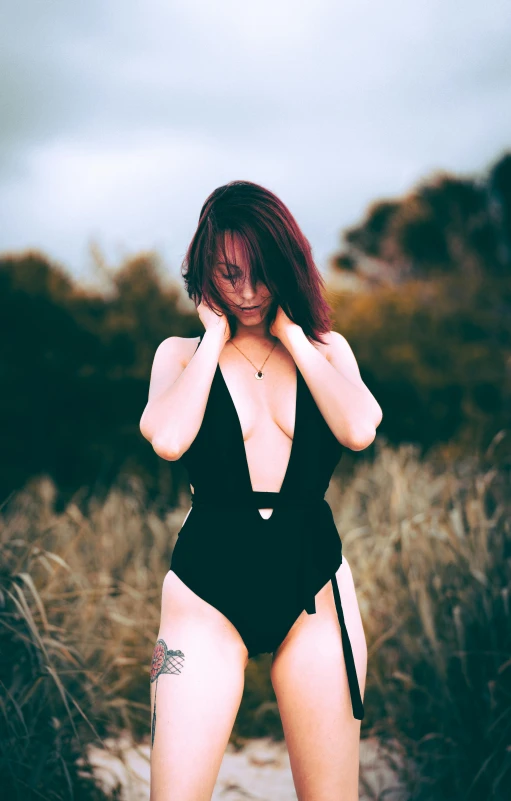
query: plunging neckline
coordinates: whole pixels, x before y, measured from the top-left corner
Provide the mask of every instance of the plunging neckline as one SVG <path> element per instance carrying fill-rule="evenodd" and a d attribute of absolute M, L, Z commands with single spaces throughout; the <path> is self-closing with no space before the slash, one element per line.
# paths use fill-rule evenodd
<path fill-rule="evenodd" d="M 237 422 L 237 429 L 239 432 L 242 449 L 244 469 L 247 480 L 247 486 L 251 492 L 255 492 L 253 488 L 247 454 L 243 431 L 239 414 L 219 363 L 217 363 L 217 370 L 227 394 Z M 299 404 L 299 391 L 301 374 L 295 362 L 295 373 L 296 377 L 295 394 L 295 412 L 293 434 L 290 453 L 281 485 L 280 489 L 274 492 L 281 492 L 284 488 L 290 472 L 290 468 L 296 447 L 297 434 L 299 430 L 298 424 Z M 262 517 L 258 509 L 255 510 L 259 519 L 265 523 L 269 523 L 275 516 L 278 507 L 273 509 L 272 514 L 267 518 Z"/>

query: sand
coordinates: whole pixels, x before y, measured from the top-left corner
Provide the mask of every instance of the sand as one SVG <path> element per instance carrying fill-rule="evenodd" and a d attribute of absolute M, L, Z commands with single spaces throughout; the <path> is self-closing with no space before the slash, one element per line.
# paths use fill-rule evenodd
<path fill-rule="evenodd" d="M 240 751 L 228 744 L 211 801 L 298 801 L 294 788 L 288 753 L 285 742 L 275 742 L 268 738 L 251 739 Z M 104 749 L 93 747 L 89 749 L 89 757 L 98 780 L 107 791 L 112 790 L 118 782 L 122 786 L 121 801 L 149 801 L 150 759 L 149 742 L 136 746 L 127 734 L 116 740 L 106 740 Z M 407 793 L 399 787 L 394 772 L 385 764 L 377 740 L 369 738 L 361 741 L 360 772 L 360 801 L 376 801 L 384 795 L 386 801 L 406 801 Z"/>

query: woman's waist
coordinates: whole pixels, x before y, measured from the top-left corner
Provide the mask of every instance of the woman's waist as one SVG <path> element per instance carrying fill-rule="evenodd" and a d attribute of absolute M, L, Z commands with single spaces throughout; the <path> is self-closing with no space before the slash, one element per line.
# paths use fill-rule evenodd
<path fill-rule="evenodd" d="M 228 565 L 229 569 L 243 566 L 243 571 L 275 573 L 296 569 L 302 576 L 304 594 L 314 582 L 315 571 L 319 570 L 322 575 L 339 565 L 342 558 L 342 545 L 330 506 L 322 493 L 263 492 L 237 493 L 224 491 L 212 496 L 195 489 L 194 503 L 179 534 L 179 541 L 176 547 L 176 558 L 181 561 L 198 559 L 217 565 Z M 275 509 L 269 517 L 263 517 L 256 510 L 265 508 Z"/>
<path fill-rule="evenodd" d="M 305 491 L 301 489 L 293 491 L 243 491 L 233 488 L 225 487 L 220 490 L 216 489 L 213 491 L 196 488 L 191 495 L 192 506 L 218 506 L 231 507 L 235 506 L 248 507 L 248 506 L 260 509 L 265 508 L 308 506 L 319 504 L 326 502 L 324 492 L 311 490 Z"/>

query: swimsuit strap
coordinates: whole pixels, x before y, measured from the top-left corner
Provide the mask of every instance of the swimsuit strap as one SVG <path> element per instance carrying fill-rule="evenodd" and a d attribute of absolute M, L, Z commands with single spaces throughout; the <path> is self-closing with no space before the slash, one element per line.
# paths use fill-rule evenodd
<path fill-rule="evenodd" d="M 336 574 L 334 574 L 331 579 L 336 607 L 341 630 L 342 642 L 352 704 L 353 714 L 356 719 L 361 720 L 364 718 L 364 708 L 361 696 L 355 664 L 350 641 L 344 617 Z"/>

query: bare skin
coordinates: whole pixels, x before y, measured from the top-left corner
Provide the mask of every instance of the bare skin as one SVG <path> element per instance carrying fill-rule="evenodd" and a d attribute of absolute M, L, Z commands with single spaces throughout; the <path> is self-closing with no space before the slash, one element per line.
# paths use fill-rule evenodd
<path fill-rule="evenodd" d="M 163 582 L 161 616 L 158 639 L 163 639 L 170 650 L 180 650 L 184 655 L 184 663 L 180 675 L 158 675 L 157 706 L 157 721 L 151 756 L 151 778 L 150 801 L 210 801 L 223 758 L 242 698 L 247 651 L 237 631 L 221 613 L 190 590 L 173 572 L 169 570 Z M 154 709 L 156 682 L 151 682 L 151 711 Z"/>
<path fill-rule="evenodd" d="M 159 643 L 154 650 L 150 706 L 153 712 L 157 693 L 157 712 L 151 760 L 151 801 L 210 801 L 242 697 L 248 652 L 238 631 L 221 612 L 191 591 L 172 570 L 168 572 L 163 583 Z M 360 722 L 353 717 L 339 625 L 330 581 L 316 594 L 316 615 L 302 612 L 273 656 L 271 678 L 279 705 L 298 801 L 356 801 L 358 793 Z M 246 279 L 233 298 L 231 285 L 223 285 L 219 276 L 219 284 L 230 300 L 241 306 L 261 304 L 261 310 L 246 317 L 239 311 L 235 342 L 254 364 L 261 365 L 273 346 L 277 344 L 265 366 L 265 381 L 254 381 L 254 368 L 231 343 L 227 320 L 201 304 L 197 310 L 206 330 L 200 346 L 214 352 L 240 418 L 253 490 L 279 491 L 286 469 L 293 438 L 296 384 L 294 360 L 279 338 L 289 319 L 281 309 L 270 332 L 265 321 L 268 295 L 265 286 L 251 287 Z M 362 695 L 366 686 L 367 648 L 352 575 L 345 556 L 337 577 Z M 197 356 L 197 339 L 172 338 L 179 341 L 171 355 L 173 361 L 166 372 L 175 380 Z M 160 455 L 170 452 L 179 459 L 179 448 L 165 450 L 160 437 Z M 330 357 L 329 345 L 314 345 L 323 356 Z M 167 668 L 160 672 L 162 652 L 168 655 Z M 273 509 L 259 509 L 261 516 L 269 518 Z M 152 419 L 146 419 L 146 431 L 150 431 Z M 167 442 L 175 441 L 168 432 Z"/>

